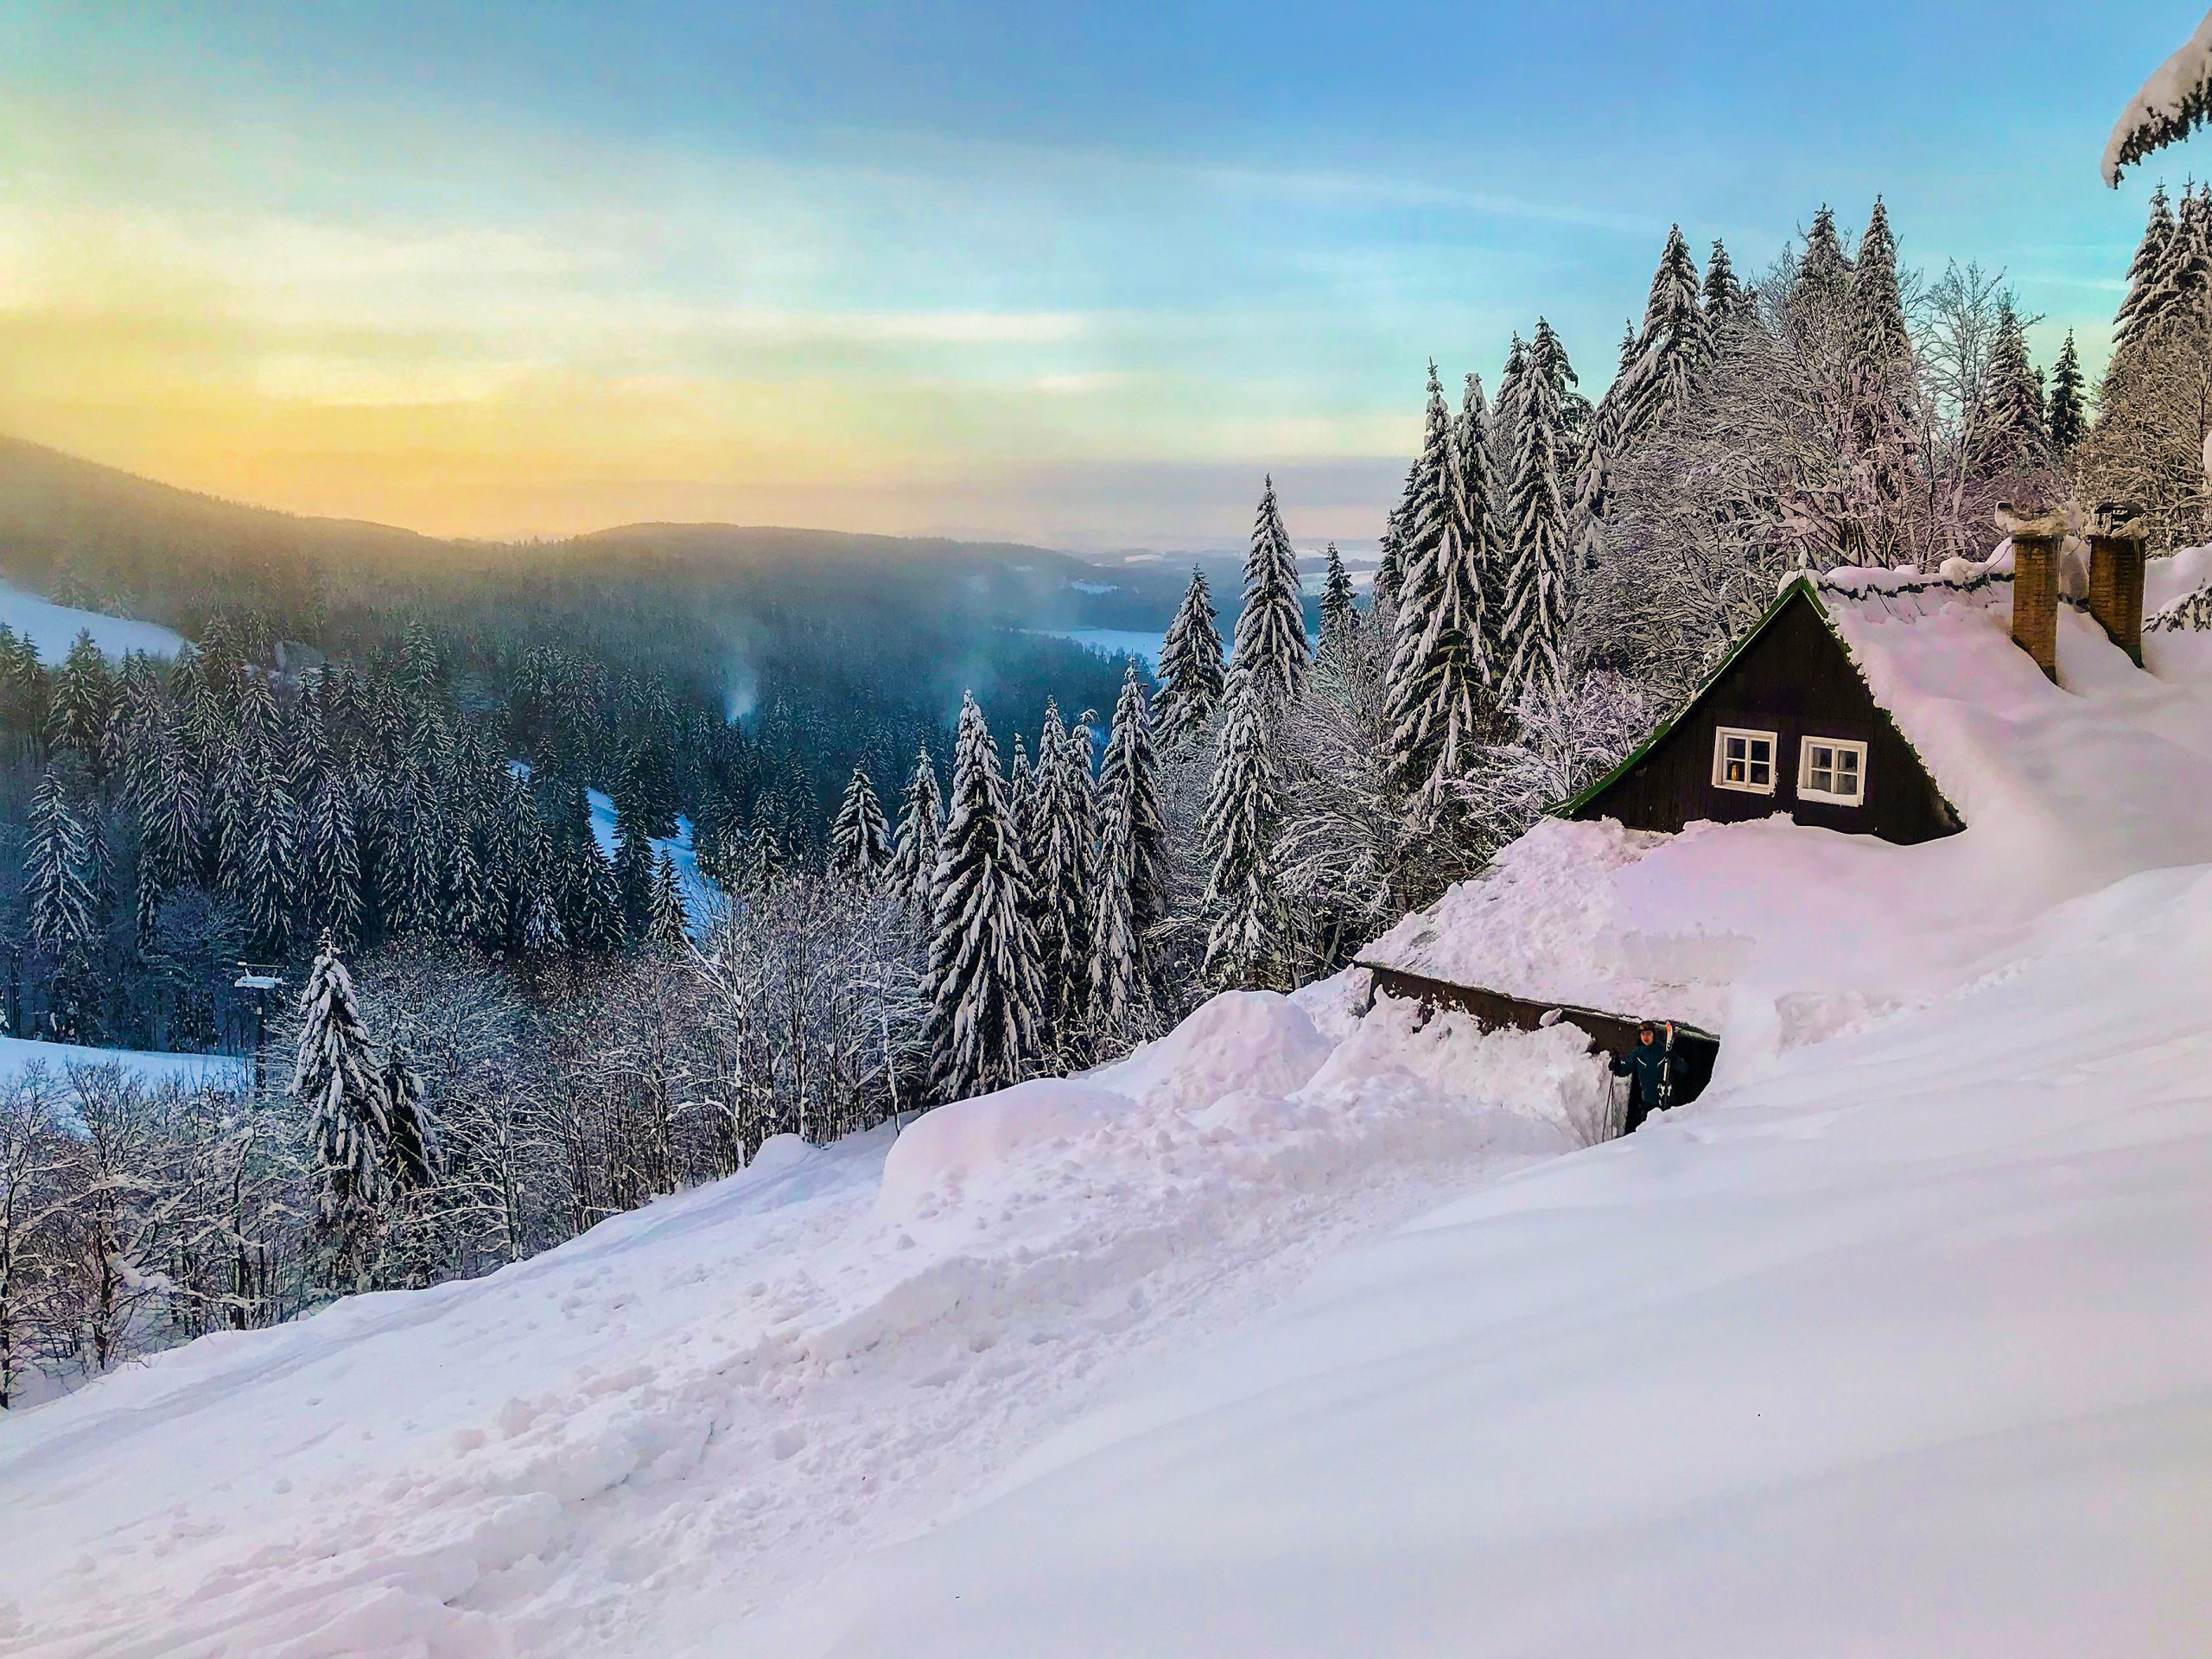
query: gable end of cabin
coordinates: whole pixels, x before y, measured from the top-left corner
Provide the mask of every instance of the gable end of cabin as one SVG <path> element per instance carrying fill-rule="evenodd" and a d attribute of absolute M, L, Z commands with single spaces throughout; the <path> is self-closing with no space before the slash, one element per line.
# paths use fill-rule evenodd
<path fill-rule="evenodd" d="M 1678 714 L 1611 772 L 1560 809 L 1572 819 L 1611 818 L 1632 829 L 1673 833 L 1696 821 L 1737 822 L 1786 813 L 1798 823 L 1911 844 L 1954 835 L 1964 827 L 1920 757 L 1874 697 L 1808 582 L 1795 582 Z"/>

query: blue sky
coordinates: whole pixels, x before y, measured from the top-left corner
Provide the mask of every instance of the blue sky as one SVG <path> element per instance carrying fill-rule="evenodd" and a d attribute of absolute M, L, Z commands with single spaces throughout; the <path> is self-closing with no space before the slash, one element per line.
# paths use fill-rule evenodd
<path fill-rule="evenodd" d="M 1233 542 L 1272 467 L 1299 535 L 1371 538 L 1415 434 L 1425 359 L 1494 376 L 1511 330 L 1549 315 L 1592 390 L 1604 383 L 1670 221 L 1755 272 L 1824 200 L 1852 227 L 1883 192 L 1909 264 L 1974 258 L 2011 272 L 2046 360 L 2069 325 L 2097 360 L 2157 169 L 2104 190 L 2095 164 L 2118 105 L 2197 21 L 2188 7 L 1390 6 L 54 6 L 16 3 L 0 83 L 0 344 L 18 371 L 0 385 L 0 427 L 181 482 L 281 505 L 476 534 L 550 533 L 648 517 L 988 532 L 1085 547 Z M 2164 176 L 2212 170 L 2212 145 L 2173 151 Z"/>

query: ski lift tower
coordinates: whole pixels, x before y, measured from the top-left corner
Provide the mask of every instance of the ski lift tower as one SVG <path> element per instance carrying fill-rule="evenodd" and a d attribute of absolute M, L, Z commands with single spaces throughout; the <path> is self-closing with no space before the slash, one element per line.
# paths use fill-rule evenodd
<path fill-rule="evenodd" d="M 283 978 L 274 971 L 277 964 L 260 964 L 241 962 L 242 974 L 234 981 L 234 988 L 252 992 L 256 1015 L 251 1078 L 257 1091 L 264 1081 L 264 1050 L 266 1033 L 266 1004 L 270 993 L 283 987 Z"/>

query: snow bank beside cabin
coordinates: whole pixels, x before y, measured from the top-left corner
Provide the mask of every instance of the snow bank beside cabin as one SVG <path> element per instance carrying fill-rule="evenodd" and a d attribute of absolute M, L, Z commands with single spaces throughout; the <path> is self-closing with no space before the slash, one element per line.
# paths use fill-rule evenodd
<path fill-rule="evenodd" d="M 1011 1659 L 1556 1656 L 1558 1659 L 1787 1655 L 1991 1659 L 2198 1655 L 2212 1649 L 2212 1606 L 2202 1592 L 2203 1498 L 2212 1478 L 2212 870 L 2139 875 L 2047 917 L 1988 975 L 1879 1028 L 1787 1057 L 1753 1090 L 1721 1089 L 1631 1137 L 1493 1182 L 1335 1262 L 1281 1308 L 1229 1340 L 1176 1363 L 1037 1450 L 963 1517 L 875 1558 L 781 1621 L 736 1631 L 725 1649 L 774 1659 Z"/>
<path fill-rule="evenodd" d="M 1491 870 L 1375 941 L 1363 959 L 1535 1000 L 1684 1020 L 1724 1034 L 1721 1080 L 1743 1076 L 1779 1054 L 1955 989 L 1994 952 L 2014 947 L 2051 908 L 2139 871 L 2212 861 L 2212 653 L 2196 636 L 2162 635 L 2145 642 L 2148 672 L 2135 667 L 2084 613 L 2061 608 L 2057 686 L 2010 641 L 2010 585 L 1961 586 L 1884 571 L 1838 573 L 1820 596 L 1862 673 L 1967 823 L 1960 835 L 1910 848 L 1794 824 L 1785 816 L 1730 824 L 1699 823 L 1674 836 L 1631 832 L 1613 823 L 1543 822 L 1501 855 Z M 2152 562 L 2164 587 L 2190 579 L 2183 560 Z"/>
<path fill-rule="evenodd" d="M 289 1327 L 206 1338 L 0 1424 L 8 1548 L 0 1551 L 0 1651 L 14 1656 L 593 1656 L 754 1651 L 735 1631 L 747 1618 L 842 1573 L 859 1553 L 928 1527 L 989 1485 L 1019 1454 L 1138 1373 L 1270 1307 L 1322 1260 L 1471 1185 L 1580 1145 L 1606 1094 L 1604 1068 L 1571 1030 L 1488 1036 L 1448 1014 L 1415 1031 L 1413 1008 L 1389 1002 L 1361 1019 L 1348 978 L 1300 996 L 1226 995 L 1121 1065 L 940 1108 L 895 1141 L 884 1130 L 818 1151 L 779 1140 L 732 1179 L 609 1220 L 570 1244 L 477 1281 L 350 1299 Z"/>

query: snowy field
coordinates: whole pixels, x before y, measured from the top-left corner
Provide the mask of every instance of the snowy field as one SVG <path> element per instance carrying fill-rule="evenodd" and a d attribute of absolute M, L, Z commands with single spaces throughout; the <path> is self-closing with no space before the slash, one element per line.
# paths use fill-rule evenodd
<path fill-rule="evenodd" d="M 72 1069 L 113 1065 L 152 1085 L 174 1080 L 188 1087 L 234 1087 L 243 1083 L 248 1062 L 239 1057 L 202 1053 L 180 1053 L 90 1047 L 0 1036 L 0 1082 L 13 1082 L 35 1067 L 43 1067 L 57 1085 L 66 1084 Z"/>
<path fill-rule="evenodd" d="M 1449 1017 L 1416 1034 L 1402 1004 L 1355 1022 L 1337 982 L 1292 1001 L 1255 994 L 1220 998 L 1166 1039 L 1116 1069 L 943 1109 L 893 1142 L 886 1130 L 816 1153 L 785 1139 L 733 1180 L 609 1221 L 570 1244 L 480 1281 L 356 1298 L 289 1327 L 200 1339 L 0 1427 L 0 1487 L 9 1493 L 10 1547 L 0 1554 L 0 1653 L 51 1655 L 592 1655 L 753 1651 L 730 1632 L 810 1586 L 833 1586 L 859 1554 L 935 1522 L 1109 1391 L 1269 1306 L 1326 1257 L 1485 1178 L 1570 1149 L 1600 1106 L 1603 1071 L 1567 1031 L 1483 1038 Z"/>
<path fill-rule="evenodd" d="M 80 631 L 90 631 L 96 644 L 113 659 L 135 651 L 165 658 L 175 656 L 184 643 L 180 635 L 161 626 L 54 603 L 0 580 L 0 622 L 35 644 L 41 660 L 49 667 L 60 665 Z"/>
<path fill-rule="evenodd" d="M 2212 1427 L 2212 871 L 2145 874 L 2052 915 L 2019 953 L 1925 1010 L 1790 1056 L 1756 1085 L 1720 1091 L 1635 1136 L 1496 1182 L 1339 1261 L 1251 1331 L 1164 1372 L 1033 1453 L 964 1519 L 875 1559 L 808 1606 L 726 1650 L 757 1654 L 952 1656 L 2196 1656 L 2212 1649 L 2202 1555 Z"/>

